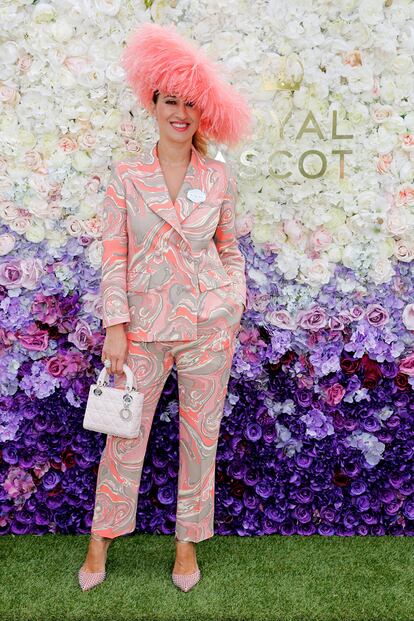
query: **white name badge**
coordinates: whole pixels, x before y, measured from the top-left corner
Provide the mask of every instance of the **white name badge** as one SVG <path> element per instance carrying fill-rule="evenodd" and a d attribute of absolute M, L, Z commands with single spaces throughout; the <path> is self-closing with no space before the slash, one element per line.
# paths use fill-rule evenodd
<path fill-rule="evenodd" d="M 206 196 L 205 192 L 199 189 L 190 189 L 187 193 L 187 197 L 193 202 L 202 202 L 205 200 Z"/>

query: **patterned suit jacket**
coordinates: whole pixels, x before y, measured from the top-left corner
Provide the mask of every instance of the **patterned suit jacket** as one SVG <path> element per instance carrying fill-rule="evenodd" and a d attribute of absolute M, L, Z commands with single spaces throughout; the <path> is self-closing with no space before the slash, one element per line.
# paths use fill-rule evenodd
<path fill-rule="evenodd" d="M 102 270 L 101 287 L 103 327 L 126 322 L 127 338 L 142 341 L 177 340 L 192 341 L 205 331 L 222 330 L 239 321 L 246 305 L 245 260 L 239 249 L 234 226 L 237 188 L 235 179 L 228 164 L 202 155 L 192 145 L 191 160 L 175 203 L 171 201 L 159 160 L 156 142 L 151 149 L 141 152 L 134 162 L 119 161 L 113 164 L 110 178 L 103 201 L 102 226 Z M 206 194 L 202 203 L 190 199 L 187 194 L 190 189 L 200 189 Z"/>

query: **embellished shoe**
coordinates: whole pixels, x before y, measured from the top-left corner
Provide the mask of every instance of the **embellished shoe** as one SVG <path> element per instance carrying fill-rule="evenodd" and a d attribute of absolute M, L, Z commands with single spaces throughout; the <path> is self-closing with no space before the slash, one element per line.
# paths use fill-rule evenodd
<path fill-rule="evenodd" d="M 190 574 L 180 574 L 172 572 L 172 580 L 175 585 L 183 591 L 187 592 L 194 586 L 198 583 L 201 577 L 201 573 L 198 567 L 198 564 L 196 563 L 197 568 L 196 571 Z M 176 541 L 180 541 L 176 537 L 175 538 Z"/>
<path fill-rule="evenodd" d="M 197 565 L 196 573 L 188 574 L 182 574 L 172 573 L 172 579 L 173 583 L 183 591 L 187 592 L 194 586 L 198 583 L 201 577 L 201 573 Z"/>
<path fill-rule="evenodd" d="M 83 566 L 79 569 L 78 576 L 78 580 L 82 591 L 87 591 L 98 585 L 104 581 L 106 577 L 106 570 L 99 572 L 90 572 L 84 571 Z M 91 533 L 91 538 L 100 541 L 104 540 L 113 541 L 109 538 L 103 537 L 95 533 Z M 107 553 L 109 545 L 108 545 L 106 551 Z"/>

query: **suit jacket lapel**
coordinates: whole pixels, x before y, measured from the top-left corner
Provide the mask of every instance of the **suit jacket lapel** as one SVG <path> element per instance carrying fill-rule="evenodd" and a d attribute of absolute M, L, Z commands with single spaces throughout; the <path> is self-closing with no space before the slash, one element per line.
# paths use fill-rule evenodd
<path fill-rule="evenodd" d="M 182 184 L 176 199 L 175 205 L 171 200 L 160 163 L 157 154 L 157 142 L 151 149 L 139 163 L 136 169 L 131 170 L 131 176 L 135 186 L 141 194 L 148 207 L 167 222 L 189 243 L 185 236 L 182 225 L 185 220 L 200 203 L 194 202 L 187 197 L 187 193 L 190 189 L 195 188 L 205 191 L 206 177 L 205 173 L 209 171 L 202 157 L 192 144 L 191 149 L 191 158 Z"/>

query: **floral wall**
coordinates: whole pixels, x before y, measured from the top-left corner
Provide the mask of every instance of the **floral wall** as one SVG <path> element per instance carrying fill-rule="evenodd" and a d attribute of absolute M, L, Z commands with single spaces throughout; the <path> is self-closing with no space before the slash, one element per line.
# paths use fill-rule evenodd
<path fill-rule="evenodd" d="M 132 159 L 157 138 L 155 124 L 126 86 L 118 59 L 131 27 L 143 21 L 174 24 L 223 65 L 223 72 L 247 97 L 254 111 L 255 127 L 251 140 L 230 151 L 225 145 L 210 144 L 210 156 L 223 158 L 234 166 L 238 180 L 237 229 L 248 281 L 248 304 L 239 333 L 221 429 L 216 472 L 216 534 L 414 535 L 413 455 L 414 449 L 414 293 L 412 264 L 414 253 L 414 7 L 410 0 L 258 1 L 253 6 L 246 0 L 223 1 L 169 0 L 139 2 L 112 0 L 41 2 L 10 0 L 0 6 L 0 533 L 88 533 L 91 525 L 97 469 L 106 436 L 83 430 L 82 421 L 89 387 L 101 368 L 100 355 L 104 336 L 99 298 L 102 200 L 113 159 Z M 137 532 L 174 533 L 178 461 L 178 393 L 174 369 L 166 384 L 154 420 L 140 488 Z"/>

